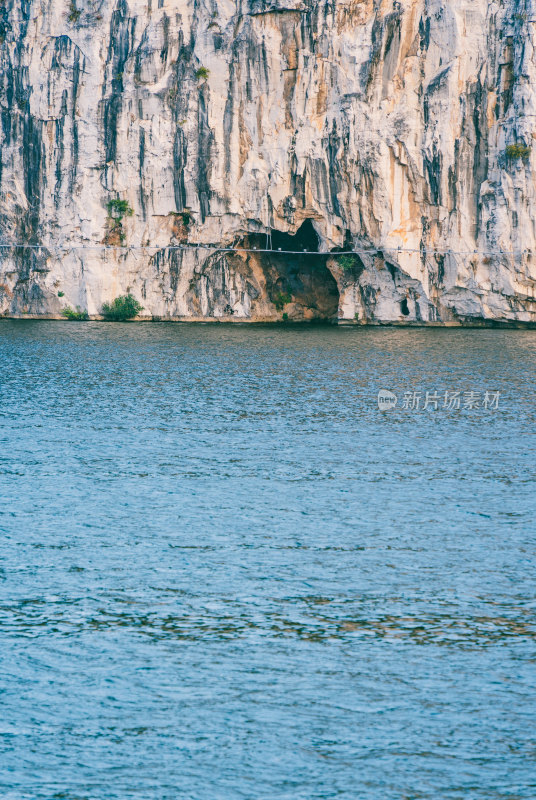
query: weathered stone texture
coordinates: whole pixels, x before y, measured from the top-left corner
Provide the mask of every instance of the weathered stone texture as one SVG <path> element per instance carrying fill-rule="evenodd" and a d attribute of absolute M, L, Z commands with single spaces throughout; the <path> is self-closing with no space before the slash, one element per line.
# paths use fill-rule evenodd
<path fill-rule="evenodd" d="M 0 99 L 1 109 L 0 220 L 2 243 L 34 244 L 36 249 L 4 248 L 0 257 L 0 314 L 59 314 L 64 305 L 81 306 L 96 315 L 103 302 L 130 290 L 142 302 L 145 314 L 166 318 L 278 319 L 332 315 L 335 278 L 341 320 L 450 322 L 475 320 L 536 321 L 535 207 L 536 123 L 536 0 L 128 0 L 4 0 L 0 5 Z M 282 256 L 247 253 L 286 233 L 282 248 L 317 249 L 330 256 Z M 126 199 L 134 212 L 115 226 L 108 217 L 109 200 Z M 188 243 L 239 245 L 245 249 L 229 255 L 214 248 L 169 250 Z M 357 248 L 368 254 L 344 261 L 332 251 Z"/>

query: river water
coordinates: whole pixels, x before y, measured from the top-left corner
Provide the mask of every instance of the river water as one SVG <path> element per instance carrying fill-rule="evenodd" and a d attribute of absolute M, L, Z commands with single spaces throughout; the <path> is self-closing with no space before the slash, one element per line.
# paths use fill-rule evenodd
<path fill-rule="evenodd" d="M 3 800 L 327 800 L 515 800 L 536 797 L 535 375 L 536 331 L 232 326 L 1 321 L 0 328 L 0 794 Z M 381 388 L 399 396 L 395 410 L 380 412 L 376 399 Z M 444 392 L 461 392 L 461 408 L 444 408 Z"/>

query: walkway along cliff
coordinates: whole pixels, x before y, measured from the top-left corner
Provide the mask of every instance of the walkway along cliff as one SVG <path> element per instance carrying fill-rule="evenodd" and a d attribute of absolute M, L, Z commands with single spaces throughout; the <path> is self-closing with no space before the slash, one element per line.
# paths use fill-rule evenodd
<path fill-rule="evenodd" d="M 129 0 L 2 0 L 0 7 L 1 154 L 0 183 L 0 314 L 7 316 L 60 316 L 63 308 L 78 306 L 97 316 L 103 303 L 128 292 L 139 299 L 148 318 L 246 320 L 344 320 L 350 322 L 435 323 L 536 322 L 536 54 L 536 0 Z"/>

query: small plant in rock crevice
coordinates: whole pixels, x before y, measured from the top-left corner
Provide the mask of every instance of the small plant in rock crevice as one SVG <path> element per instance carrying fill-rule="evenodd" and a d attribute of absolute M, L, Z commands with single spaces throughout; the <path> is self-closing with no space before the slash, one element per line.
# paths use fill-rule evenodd
<path fill-rule="evenodd" d="M 353 255 L 346 254 L 338 257 L 338 263 L 341 268 L 345 271 L 349 271 L 357 266 L 357 258 Z"/>
<path fill-rule="evenodd" d="M 101 310 L 102 315 L 106 321 L 125 321 L 135 318 L 144 308 L 131 294 L 115 298 L 111 303 L 104 303 Z"/>
<path fill-rule="evenodd" d="M 279 292 L 276 296 L 273 301 L 277 311 L 283 311 L 284 307 L 288 304 L 292 302 L 292 298 L 291 294 L 287 293 Z"/>
<path fill-rule="evenodd" d="M 201 80 L 207 80 L 210 74 L 210 70 L 205 67 L 201 66 L 196 72 L 195 75 L 196 79 Z"/>
<path fill-rule="evenodd" d="M 71 2 L 69 8 L 67 19 L 72 24 L 76 24 L 80 19 L 82 13 L 77 7 L 75 2 Z"/>
<path fill-rule="evenodd" d="M 123 220 L 125 216 L 132 216 L 134 212 L 127 200 L 119 199 L 115 198 L 108 201 L 107 205 L 108 217 L 108 223 L 109 229 L 105 239 L 105 243 L 112 246 L 122 245 L 126 238 L 123 227 Z"/>
<path fill-rule="evenodd" d="M 515 143 L 507 146 L 505 152 L 507 157 L 511 159 L 526 159 L 530 156 L 531 152 L 531 148 L 528 146 L 521 143 Z"/>
<path fill-rule="evenodd" d="M 192 216 L 190 210 L 187 209 L 180 212 L 171 212 L 168 216 L 173 217 L 172 235 L 180 242 L 185 244 L 188 240 L 190 226 L 192 222 Z"/>
<path fill-rule="evenodd" d="M 127 200 L 117 199 L 110 199 L 107 204 L 107 208 L 109 217 L 120 220 L 122 220 L 124 216 L 132 216 L 134 213 Z"/>

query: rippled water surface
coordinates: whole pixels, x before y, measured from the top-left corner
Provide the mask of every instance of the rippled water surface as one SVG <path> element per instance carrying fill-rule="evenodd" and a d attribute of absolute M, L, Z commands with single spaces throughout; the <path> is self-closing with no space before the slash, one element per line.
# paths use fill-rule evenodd
<path fill-rule="evenodd" d="M 0 797 L 42 800 L 309 800 L 343 798 L 350 800 L 513 800 L 536 797 L 535 378 L 536 331 L 296 328 L 1 321 L 0 332 Z M 404 391 L 501 391 L 499 409 L 407 410 L 400 406 Z M 376 403 L 379 388 L 399 394 L 398 409 L 381 414 Z"/>

